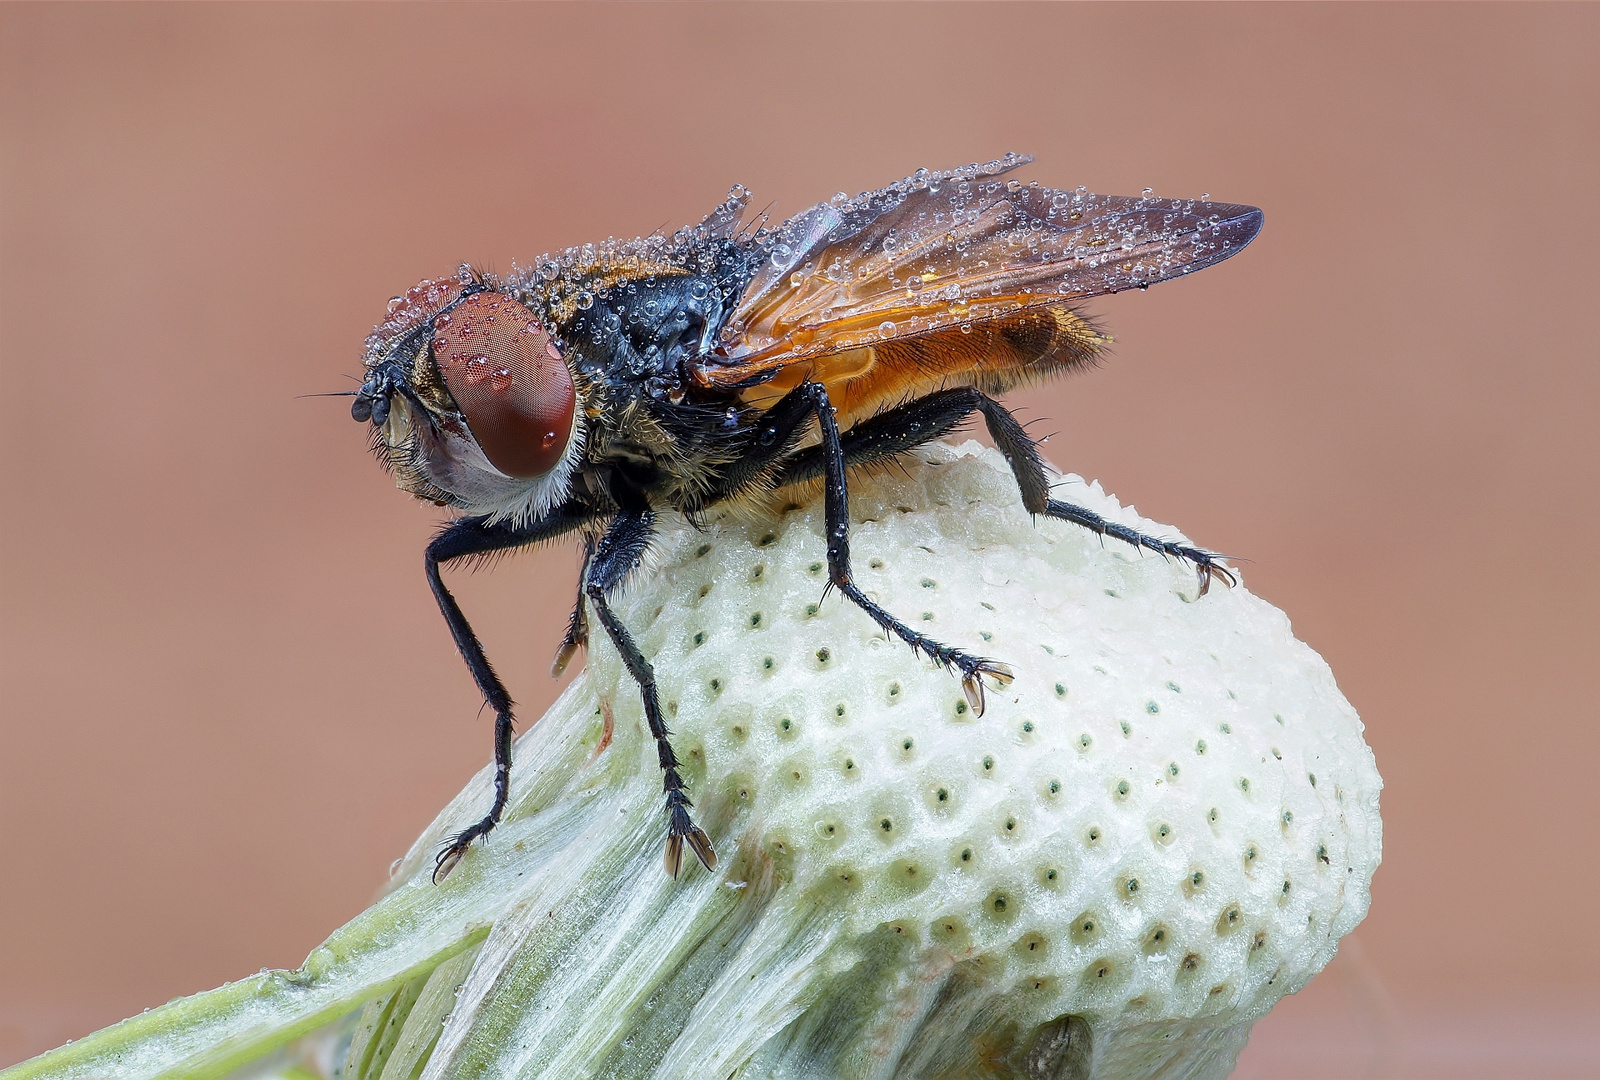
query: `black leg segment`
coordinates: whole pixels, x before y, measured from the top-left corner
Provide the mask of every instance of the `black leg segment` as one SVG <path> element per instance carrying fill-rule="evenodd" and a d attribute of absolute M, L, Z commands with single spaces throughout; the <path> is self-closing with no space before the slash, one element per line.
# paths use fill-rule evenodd
<path fill-rule="evenodd" d="M 489 524 L 482 516 L 458 520 L 445 527 L 425 549 L 425 570 L 431 589 L 460 652 L 485 700 L 495 712 L 495 777 L 493 805 L 484 818 L 450 839 L 437 857 L 433 879 L 442 881 L 475 840 L 488 834 L 499 821 L 507 802 L 513 725 L 513 702 L 455 599 L 441 579 L 440 566 L 457 559 L 479 557 L 556 538 L 595 518 L 595 512 L 586 506 L 568 502 L 537 520 L 517 528 L 505 523 Z"/>
<path fill-rule="evenodd" d="M 816 383 L 803 383 L 794 393 L 805 393 L 819 421 L 821 441 L 816 449 L 824 479 L 825 523 L 830 583 L 887 631 L 939 665 L 960 673 L 964 695 L 975 714 L 982 715 L 984 708 L 984 675 L 1003 685 L 1011 681 L 1013 672 L 1005 665 L 952 648 L 910 628 L 868 597 L 854 582 L 850 565 L 848 492 L 846 476 L 847 454 L 825 387 Z M 889 449 L 887 441 L 869 430 L 855 444 L 862 463 L 901 452 Z M 959 422 L 959 415 L 947 426 L 932 425 L 918 443 L 934 438 Z M 858 425 L 853 434 L 866 426 Z"/>
<path fill-rule="evenodd" d="M 1049 478 L 1037 451 L 1037 445 L 1005 407 L 973 387 L 960 387 L 936 392 L 862 421 L 840 438 L 846 466 L 879 463 L 951 432 L 975 411 L 982 413 L 993 441 L 1008 461 L 1029 512 L 1061 519 L 1162 555 L 1183 559 L 1196 567 L 1202 596 L 1207 592 L 1214 577 L 1231 586 L 1237 581 L 1213 552 L 1143 534 L 1128 526 L 1107 520 L 1090 510 L 1050 498 Z M 786 464 L 778 479 L 778 486 L 815 479 L 828 473 L 826 445 L 803 450 Z"/>
<path fill-rule="evenodd" d="M 565 635 L 552 664 L 551 673 L 552 678 L 559 677 L 580 648 L 587 648 L 589 628 L 585 607 L 583 584 L 587 577 L 594 550 L 594 541 L 590 538 L 586 542 L 580 569 L 578 591 Z"/>
<path fill-rule="evenodd" d="M 685 841 L 708 871 L 714 867 L 717 859 L 708 837 L 693 821 L 689 813 L 690 803 L 677 770 L 678 764 L 661 710 L 653 669 L 619 619 L 609 607 L 608 598 L 638 566 L 649 541 L 655 516 L 647 506 L 623 510 L 593 549 L 582 590 L 635 681 L 639 684 L 647 726 L 656 741 L 669 819 L 669 832 L 665 852 L 665 868 L 675 878 L 681 869 Z"/>

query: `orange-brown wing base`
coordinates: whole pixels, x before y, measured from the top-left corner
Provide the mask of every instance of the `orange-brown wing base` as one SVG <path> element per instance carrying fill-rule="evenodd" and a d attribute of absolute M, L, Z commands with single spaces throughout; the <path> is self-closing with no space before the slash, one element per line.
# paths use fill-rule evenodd
<path fill-rule="evenodd" d="M 1109 339 L 1068 307 L 1030 309 L 971 325 L 968 329 L 951 328 L 902 340 L 890 340 L 785 365 L 772 380 L 742 391 L 742 400 L 764 409 L 805 380 L 823 383 L 844 427 L 899 403 L 942 387 L 970 385 L 996 395 L 1038 379 L 1091 366 Z"/>

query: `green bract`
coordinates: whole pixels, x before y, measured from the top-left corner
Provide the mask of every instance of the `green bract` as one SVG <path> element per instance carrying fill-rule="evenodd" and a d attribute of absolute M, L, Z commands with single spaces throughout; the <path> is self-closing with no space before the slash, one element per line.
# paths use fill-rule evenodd
<path fill-rule="evenodd" d="M 664 532 L 655 561 L 618 607 L 654 665 L 693 797 L 721 858 L 716 873 L 663 874 L 659 771 L 636 691 L 607 642 L 595 640 L 586 671 L 518 744 L 508 819 L 437 887 L 428 878 L 440 840 L 481 814 L 490 794 L 487 769 L 443 813 L 402 862 L 388 895 L 321 946 L 298 972 L 265 974 L 161 1008 L 17 1068 L 14 1076 L 217 1076 L 319 1027 L 321 1031 L 257 1066 L 262 1075 L 311 1075 L 341 1064 L 347 1077 L 699 1078 L 1210 1077 L 1228 1073 L 1253 1021 L 1313 976 L 1366 911 L 1380 847 L 1379 780 L 1356 718 L 1322 660 L 1292 636 L 1286 617 L 1242 588 L 1199 594 L 1192 570 L 1025 512 L 1000 455 L 973 445 L 928 447 L 902 470 L 852 478 L 856 580 L 889 609 L 945 641 L 1010 664 L 1017 677 L 974 716 L 955 678 L 931 668 L 835 594 L 827 596 L 821 509 L 816 501 Z M 1063 478 L 1055 494 L 1160 536 L 1172 534 L 1074 478 Z"/>

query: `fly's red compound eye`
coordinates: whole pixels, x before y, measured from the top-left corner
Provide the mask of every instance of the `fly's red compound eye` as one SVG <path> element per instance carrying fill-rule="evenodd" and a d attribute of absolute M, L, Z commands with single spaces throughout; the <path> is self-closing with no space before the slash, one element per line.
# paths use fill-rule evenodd
<path fill-rule="evenodd" d="M 438 369 L 478 443 L 496 469 L 517 479 L 534 479 L 547 473 L 562 460 L 572 429 L 576 396 L 570 374 L 540 323 L 517 300 L 488 290 L 465 297 L 453 310 L 434 317 L 433 350 Z"/>

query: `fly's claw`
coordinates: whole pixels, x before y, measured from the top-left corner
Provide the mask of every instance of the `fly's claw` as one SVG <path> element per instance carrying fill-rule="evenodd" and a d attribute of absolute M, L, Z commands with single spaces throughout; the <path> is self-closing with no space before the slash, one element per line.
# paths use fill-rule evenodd
<path fill-rule="evenodd" d="M 714 870 L 717 861 L 713 847 L 708 837 L 692 820 L 683 805 L 673 805 L 671 813 L 671 822 L 665 848 L 664 867 L 668 875 L 676 879 L 682 869 L 684 845 L 686 841 L 706 871 Z"/>
<path fill-rule="evenodd" d="M 551 678 L 559 677 L 565 670 L 573 657 L 581 647 L 580 643 L 569 638 L 561 644 L 551 666 Z"/>
<path fill-rule="evenodd" d="M 1238 580 L 1234 572 L 1216 560 L 1224 557 L 1214 553 L 1197 550 L 1183 551 L 1184 556 L 1194 564 L 1199 582 L 1199 596 L 1205 596 L 1208 592 L 1213 578 L 1219 579 L 1230 589 L 1237 585 Z"/>
<path fill-rule="evenodd" d="M 700 828 L 694 827 L 686 838 L 704 868 L 709 871 L 715 869 L 717 861 L 716 854 L 708 837 Z"/>
<path fill-rule="evenodd" d="M 589 626 L 585 609 L 580 596 L 580 601 L 575 607 L 569 619 L 568 628 L 552 664 L 551 677 L 560 677 L 578 650 L 587 646 Z"/>
<path fill-rule="evenodd" d="M 464 856 L 474 841 L 487 834 L 488 830 L 481 827 L 481 823 L 450 838 L 438 853 L 432 877 L 434 883 L 439 884 L 451 873 Z"/>
<path fill-rule="evenodd" d="M 993 680 L 997 688 L 1009 685 L 1014 679 L 1014 672 L 1008 665 L 990 660 L 978 660 L 971 664 L 962 666 L 962 688 L 965 699 L 976 717 L 981 717 L 985 711 L 985 689 L 982 679 L 985 675 Z"/>

